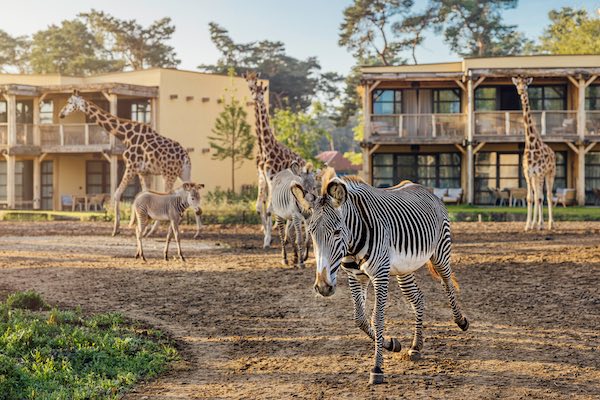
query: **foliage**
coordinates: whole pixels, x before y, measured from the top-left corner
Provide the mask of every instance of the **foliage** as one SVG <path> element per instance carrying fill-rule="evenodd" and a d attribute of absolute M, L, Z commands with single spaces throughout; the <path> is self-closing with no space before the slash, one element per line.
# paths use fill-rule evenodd
<path fill-rule="evenodd" d="M 358 116 L 356 125 L 353 129 L 355 142 L 360 143 L 364 140 L 364 116 L 361 112 Z M 352 164 L 357 165 L 361 165 L 363 161 L 362 156 L 362 152 L 356 151 L 349 151 L 344 153 L 344 157 L 346 157 Z"/>
<path fill-rule="evenodd" d="M 33 35 L 29 60 L 31 68 L 34 73 L 58 73 L 70 75 L 84 75 L 99 72 L 113 71 L 120 69 L 119 63 L 105 57 L 104 50 L 96 38 L 80 20 L 64 20 L 60 26 L 51 25 L 45 30 L 39 31 Z"/>
<path fill-rule="evenodd" d="M 211 40 L 221 54 L 216 64 L 212 65 L 201 65 L 197 68 L 210 72 L 226 74 L 232 67 L 237 75 L 247 71 L 252 70 L 260 73 L 262 78 L 269 80 L 270 108 L 290 108 L 295 111 L 307 109 L 318 91 L 332 86 L 339 77 L 337 74 L 330 73 L 319 75 L 320 65 L 315 57 L 310 57 L 305 60 L 300 60 L 288 55 L 283 42 L 266 40 L 243 43 L 235 43 L 226 29 L 211 21 L 209 25 Z"/>
<path fill-rule="evenodd" d="M 211 157 L 216 160 L 224 160 L 229 159 L 231 163 L 231 171 L 232 177 L 231 186 L 231 190 L 235 191 L 235 169 L 239 168 L 244 160 L 248 160 L 252 158 L 255 138 L 247 121 L 247 113 L 244 107 L 239 100 L 230 94 L 228 101 L 224 95 L 222 101 L 224 108 L 215 121 L 215 125 L 212 131 L 215 136 L 208 136 L 210 147 L 215 151 Z M 230 70 L 230 77 L 234 73 Z"/>
<path fill-rule="evenodd" d="M 318 118 L 324 111 L 324 107 L 316 101 L 310 111 L 306 112 L 301 111 L 295 112 L 290 109 L 277 109 L 271 123 L 274 127 L 277 140 L 283 143 L 306 160 L 315 160 L 315 157 L 318 152 L 317 146 L 321 138 L 330 136 L 328 132 L 320 126 Z"/>
<path fill-rule="evenodd" d="M 14 67 L 21 73 L 27 72 L 27 60 L 30 43 L 26 36 L 13 37 L 4 31 L 0 29 L 0 71 L 6 72 L 6 67 Z"/>
<path fill-rule="evenodd" d="M 502 11 L 516 8 L 518 0 L 431 0 L 431 8 L 438 17 L 438 23 L 434 27 L 437 32 L 443 32 L 445 40 L 453 51 L 462 56 L 494 56 L 520 54 L 523 49 L 529 42 L 522 33 L 518 32 L 515 25 L 504 24 L 502 20 Z"/>
<path fill-rule="evenodd" d="M 35 311 L 48 310 L 49 306 L 48 305 L 37 292 L 30 290 L 29 291 L 17 292 L 9 295 L 4 305 L 9 309 L 25 309 Z"/>
<path fill-rule="evenodd" d="M 203 208 L 202 221 L 206 224 L 256 224 L 260 223 L 260 218 L 255 209 L 255 203 L 258 190 L 257 186 L 253 186 L 244 190 L 240 193 L 236 193 L 230 190 L 223 190 L 218 187 L 213 191 L 208 193 L 203 200 L 202 210 Z"/>
<path fill-rule="evenodd" d="M 549 12 L 550 23 L 540 38 L 539 51 L 551 54 L 600 54 L 600 48 L 600 18 L 594 18 L 584 9 L 577 10 L 570 7 L 564 7 L 559 10 L 553 10 Z"/>
<path fill-rule="evenodd" d="M 134 19 L 128 20 L 122 20 L 104 12 L 93 9 L 89 12 L 79 14 L 95 35 L 101 45 L 117 59 L 121 68 L 137 70 L 153 67 L 175 67 L 181 62 L 176 57 L 175 49 L 166 43 L 171 38 L 175 31 L 175 27 L 169 17 L 161 18 L 145 28 Z"/>
<path fill-rule="evenodd" d="M 463 205 L 447 205 L 451 220 L 456 221 L 477 221 L 480 214 L 483 221 L 525 221 L 527 211 L 527 207 L 501 207 L 485 206 Z M 553 217 L 555 221 L 600 221 L 600 208 L 575 206 L 566 208 L 560 207 L 553 208 Z M 547 208 L 544 208 L 544 212 L 547 217 Z"/>
<path fill-rule="evenodd" d="M 119 314 L 102 314 L 89 317 L 83 316 L 80 311 L 62 311 L 55 309 L 49 312 L 35 312 L 11 307 L 3 302 L 0 306 L 0 374 L 0 399 L 118 399 L 128 387 L 141 380 L 155 376 L 165 370 L 167 363 L 177 357 L 176 351 L 160 332 L 141 328 L 125 321 Z M 15 293 L 11 298 L 18 298 L 23 296 Z"/>

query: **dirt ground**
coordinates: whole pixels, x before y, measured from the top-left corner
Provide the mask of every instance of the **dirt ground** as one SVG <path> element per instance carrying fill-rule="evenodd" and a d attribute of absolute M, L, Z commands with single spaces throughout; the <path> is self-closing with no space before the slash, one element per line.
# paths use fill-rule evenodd
<path fill-rule="evenodd" d="M 332 298 L 319 298 L 312 290 L 314 262 L 302 271 L 280 266 L 277 249 L 263 250 L 261 235 L 256 227 L 205 227 L 200 241 L 193 241 L 191 228 L 185 232 L 182 245 L 189 262 L 161 261 L 163 237 L 146 240 L 147 264 L 134 260 L 134 238 L 127 228 L 121 237 L 111 238 L 109 223 L 46 222 L 0 222 L 0 298 L 14 290 L 37 289 L 49 302 L 66 307 L 81 306 L 85 312 L 117 311 L 166 331 L 178 342 L 183 359 L 157 380 L 136 387 L 125 400 L 222 398 L 395 399 L 399 398 L 474 399 L 483 398 L 598 399 L 600 392 L 600 223 L 559 223 L 556 232 L 523 233 L 521 223 L 454 223 L 454 248 L 453 265 L 462 288 L 459 299 L 472 326 L 464 333 L 451 321 L 451 313 L 440 285 L 423 270 L 417 274 L 426 298 L 424 358 L 417 362 L 407 361 L 403 353 L 385 353 L 386 384 L 373 387 L 367 385 L 374 345 L 352 322 L 352 303 L 344 276 L 340 276 L 338 290 Z M 399 337 L 406 349 L 411 341 L 413 317 L 396 284 L 392 284 L 386 314 L 386 333 Z"/>

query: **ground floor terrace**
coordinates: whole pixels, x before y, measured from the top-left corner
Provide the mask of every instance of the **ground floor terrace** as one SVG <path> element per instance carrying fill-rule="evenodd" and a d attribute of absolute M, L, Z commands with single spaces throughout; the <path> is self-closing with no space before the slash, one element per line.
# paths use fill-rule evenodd
<path fill-rule="evenodd" d="M 523 143 L 481 143 L 475 146 L 472 162 L 473 174 L 469 174 L 469 155 L 462 146 L 454 144 L 436 145 L 379 145 L 369 155 L 368 166 L 370 183 L 376 187 L 385 187 L 392 186 L 404 180 L 410 180 L 432 188 L 462 188 L 462 202 L 469 203 L 468 194 L 472 189 L 473 199 L 470 203 L 477 204 L 496 204 L 495 190 L 508 191 L 520 188 L 527 188 L 522 166 Z M 596 193 L 600 188 L 600 146 L 587 145 L 585 154 L 580 155 L 578 148 L 567 143 L 549 143 L 556 155 L 556 175 L 553 191 L 561 189 L 572 189 L 577 193 L 580 178 L 584 183 L 584 204 L 597 205 L 599 200 Z"/>

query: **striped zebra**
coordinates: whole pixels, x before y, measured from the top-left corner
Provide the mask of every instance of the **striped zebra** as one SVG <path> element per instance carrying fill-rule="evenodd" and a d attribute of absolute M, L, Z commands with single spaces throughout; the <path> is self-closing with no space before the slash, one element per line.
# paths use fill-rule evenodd
<path fill-rule="evenodd" d="M 451 307 L 455 323 L 463 330 L 468 330 L 469 323 L 458 306 L 454 290 L 455 281 L 450 265 L 451 239 L 447 210 L 441 201 L 422 186 L 408 182 L 389 189 L 376 189 L 356 177 L 339 178 L 334 175 L 323 178 L 323 188 L 320 196 L 313 202 L 303 196 L 303 189 L 297 185 L 292 191 L 304 209 L 311 211 L 308 228 L 313 241 L 317 267 L 314 289 L 323 296 L 331 296 L 335 293 L 337 272 L 340 266 L 347 272 L 354 305 L 354 318 L 356 323 L 375 343 L 375 364 L 370 374 L 370 384 L 383 383 L 383 363 L 382 348 L 394 352 L 400 351 L 400 342 L 395 338 L 384 338 L 384 311 L 390 276 L 396 276 L 402 292 L 412 307 L 415 314 L 414 336 L 409 354 L 412 361 L 420 358 L 423 342 L 422 332 L 423 328 L 424 296 L 417 284 L 413 273 L 427 263 L 431 261 L 431 270 L 440 276 Z M 374 286 L 375 302 L 371 323 L 367 318 L 365 304 L 369 281 Z"/>
<path fill-rule="evenodd" d="M 294 161 L 289 168 L 281 171 L 268 180 L 269 184 L 268 215 L 275 215 L 275 224 L 279 232 L 282 255 L 282 264 L 288 265 L 286 246 L 288 239 L 292 244 L 294 255 L 291 263 L 300 268 L 304 268 L 304 262 L 308 255 L 308 244 L 304 242 L 303 233 L 305 222 L 305 218 L 294 196 L 291 191 L 291 187 L 297 184 L 301 186 L 312 201 L 316 196 L 316 182 L 312 164 L 308 163 L 303 167 Z M 289 220 L 290 225 L 286 226 Z"/>
<path fill-rule="evenodd" d="M 194 209 L 197 215 L 201 214 L 200 203 L 200 196 L 199 191 L 205 185 L 188 182 L 184 182 L 182 186 L 178 188 L 172 193 L 159 193 L 151 191 L 144 191 L 139 193 L 134 200 L 131 207 L 131 216 L 129 227 L 133 227 L 137 219 L 136 233 L 137 247 L 135 258 L 141 258 L 146 261 L 143 251 L 142 242 L 142 238 L 150 220 L 161 221 L 171 221 L 168 230 L 164 252 L 164 259 L 168 261 L 168 250 L 172 233 L 174 235 L 177 246 L 179 258 L 183 261 L 185 261 L 181 251 L 179 231 L 179 225 L 186 209 L 190 207 Z"/>

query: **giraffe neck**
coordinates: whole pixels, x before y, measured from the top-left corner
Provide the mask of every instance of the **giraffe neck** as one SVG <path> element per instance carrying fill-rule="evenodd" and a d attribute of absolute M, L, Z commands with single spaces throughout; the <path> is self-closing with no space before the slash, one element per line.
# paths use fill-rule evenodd
<path fill-rule="evenodd" d="M 258 104 L 255 107 L 255 129 L 257 138 L 258 150 L 258 155 L 259 163 L 261 159 L 262 161 L 263 155 L 262 130 L 261 115 Z"/>
<path fill-rule="evenodd" d="M 84 112 L 89 118 L 93 122 L 97 124 L 126 144 L 128 144 L 134 132 L 137 135 L 145 135 L 145 130 L 140 129 L 144 124 L 134 121 L 122 119 L 104 110 L 92 102 L 85 100 L 86 108 Z M 147 132 L 153 132 L 150 128 Z"/>
<path fill-rule="evenodd" d="M 541 138 L 533 121 L 527 93 L 526 91 L 522 91 L 520 95 L 521 99 L 524 125 L 525 141 L 526 148 L 536 147 L 541 144 Z"/>
<path fill-rule="evenodd" d="M 259 145 L 263 153 L 263 157 L 267 156 L 270 151 L 275 147 L 277 141 L 271 129 L 268 111 L 266 105 L 263 100 L 259 102 L 258 101 L 256 106 L 257 128 L 257 132 L 259 140 Z"/>

